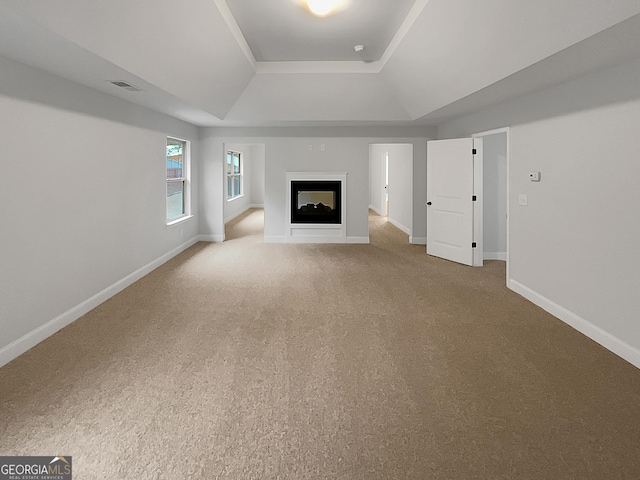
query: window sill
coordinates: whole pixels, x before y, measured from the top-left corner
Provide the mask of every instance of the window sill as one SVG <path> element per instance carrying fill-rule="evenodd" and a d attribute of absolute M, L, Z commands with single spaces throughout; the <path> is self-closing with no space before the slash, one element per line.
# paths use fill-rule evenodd
<path fill-rule="evenodd" d="M 181 217 L 180 217 L 171 221 L 167 223 L 166 224 L 167 227 L 171 227 L 178 224 L 182 223 L 194 217 L 194 215 L 186 215 Z"/>
<path fill-rule="evenodd" d="M 232 202 L 240 199 L 244 197 L 244 194 L 243 194 L 227 199 L 227 202 Z"/>

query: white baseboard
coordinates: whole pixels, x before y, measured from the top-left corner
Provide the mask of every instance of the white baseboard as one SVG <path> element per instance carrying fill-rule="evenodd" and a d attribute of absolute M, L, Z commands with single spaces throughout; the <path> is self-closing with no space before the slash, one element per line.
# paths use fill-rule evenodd
<path fill-rule="evenodd" d="M 347 242 L 345 243 L 352 244 L 369 244 L 370 242 L 370 237 L 366 236 L 367 237 L 347 237 Z"/>
<path fill-rule="evenodd" d="M 507 253 L 505 252 L 483 252 L 483 256 L 484 260 L 495 260 L 506 261 L 507 259 Z"/>
<path fill-rule="evenodd" d="M 264 242 L 267 243 L 288 243 L 287 241 L 287 237 L 285 236 L 266 236 L 265 234 L 264 238 Z"/>
<path fill-rule="evenodd" d="M 640 368 L 640 350 L 639 350 L 616 337 L 572 312 L 541 295 L 513 279 L 509 279 L 507 285 L 510 289 L 526 298 L 536 305 L 542 308 L 612 352 L 638 368 Z"/>
<path fill-rule="evenodd" d="M 196 238 L 200 241 L 214 243 L 220 243 L 224 242 L 226 236 L 222 235 L 200 235 Z"/>
<path fill-rule="evenodd" d="M 411 231 L 410 228 L 406 227 L 396 220 L 390 217 L 388 217 L 388 222 L 390 223 L 403 232 L 408 235 L 411 235 Z"/>
<path fill-rule="evenodd" d="M 409 241 L 411 244 L 422 245 L 426 245 L 427 241 L 426 237 L 414 237 L 410 236 Z"/>
<path fill-rule="evenodd" d="M 276 236 L 264 236 L 264 243 L 310 243 L 353 244 L 370 244 L 370 237 L 346 237 L 346 241 L 343 237 L 329 237 L 319 236 L 315 237 L 311 236 L 298 237 Z"/>
<path fill-rule="evenodd" d="M 347 244 L 347 238 L 342 236 L 324 236 L 320 235 L 316 236 L 310 235 L 306 235 L 304 236 L 292 236 L 286 237 L 285 243 L 300 244 L 308 243 L 313 244 Z"/>
<path fill-rule="evenodd" d="M 179 246 L 155 260 L 145 265 L 86 300 L 30 332 L 6 346 L 0 349 L 0 367 L 13 360 L 85 314 L 134 283 L 169 260 L 193 245 L 198 241 L 200 237 L 196 237 L 191 240 Z"/>
<path fill-rule="evenodd" d="M 368 208 L 373 211 L 378 215 L 380 216 L 384 216 L 381 211 L 372 205 L 368 205 L 370 206 Z"/>

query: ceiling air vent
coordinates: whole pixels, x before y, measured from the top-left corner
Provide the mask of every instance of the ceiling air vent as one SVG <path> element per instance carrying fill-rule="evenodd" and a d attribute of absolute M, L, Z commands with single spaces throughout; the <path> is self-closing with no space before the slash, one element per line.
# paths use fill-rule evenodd
<path fill-rule="evenodd" d="M 127 90 L 137 92 L 137 91 L 141 91 L 143 90 L 139 88 L 128 83 L 124 81 L 110 81 L 108 82 L 116 86 Z"/>

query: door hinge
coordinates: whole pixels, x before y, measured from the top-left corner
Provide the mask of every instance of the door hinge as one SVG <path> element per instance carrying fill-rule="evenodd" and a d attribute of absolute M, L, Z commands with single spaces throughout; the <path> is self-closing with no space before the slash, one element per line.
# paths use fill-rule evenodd
<path fill-rule="evenodd" d="M 475 195 L 472 196 L 472 201 L 475 201 L 473 202 L 477 201 L 477 196 Z"/>
<path fill-rule="evenodd" d="M 475 155 L 477 154 L 477 149 L 473 148 L 472 150 L 472 154 Z"/>
<path fill-rule="evenodd" d="M 477 246 L 476 242 L 473 242 L 472 244 L 472 248 L 476 248 Z"/>

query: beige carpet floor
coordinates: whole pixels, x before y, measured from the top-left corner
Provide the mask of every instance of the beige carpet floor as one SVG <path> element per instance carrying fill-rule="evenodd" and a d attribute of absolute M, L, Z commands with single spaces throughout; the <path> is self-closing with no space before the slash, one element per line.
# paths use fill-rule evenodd
<path fill-rule="evenodd" d="M 377 216 L 370 217 L 372 245 L 283 245 L 262 243 L 262 211 L 254 209 L 228 225 L 228 241 L 222 244 L 197 244 L 0 370 L 0 455 L 72 455 L 76 479 L 554 479 L 640 479 L 640 371 L 509 290 L 505 286 L 504 262 L 489 262 L 482 268 L 465 267 L 425 255 L 424 247 L 409 245 L 406 236 Z"/>

